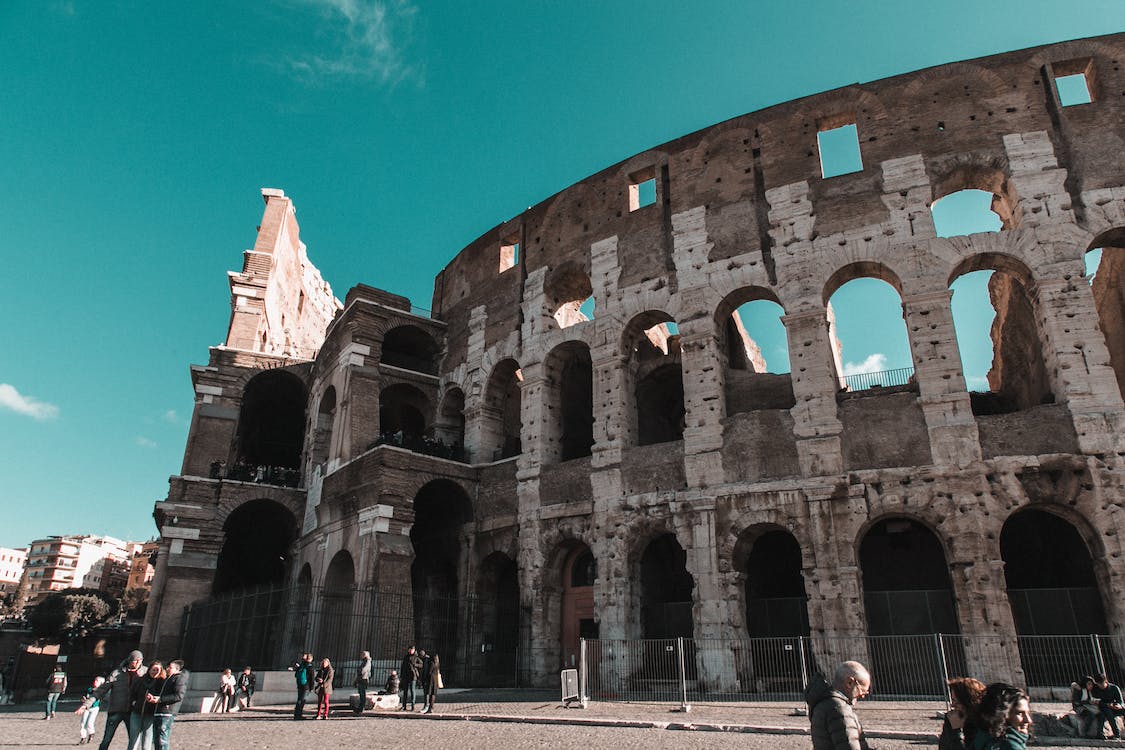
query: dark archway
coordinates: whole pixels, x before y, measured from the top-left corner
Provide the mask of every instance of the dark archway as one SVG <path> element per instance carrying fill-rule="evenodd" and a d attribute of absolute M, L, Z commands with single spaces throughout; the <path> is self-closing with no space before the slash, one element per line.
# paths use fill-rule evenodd
<path fill-rule="evenodd" d="M 1086 254 L 1087 276 L 1090 280 L 1091 290 L 1098 317 L 1098 325 L 1104 337 L 1111 366 L 1114 371 L 1121 394 L 1125 397 L 1125 228 L 1118 227 L 1103 233 L 1092 242 Z"/>
<path fill-rule="evenodd" d="M 440 653 L 443 666 L 451 674 L 455 673 L 458 657 L 458 637 L 460 617 L 459 574 L 462 553 L 460 538 L 462 525 L 473 520 L 473 505 L 462 487 L 448 480 L 435 480 L 423 486 L 414 499 L 414 522 L 410 532 L 415 558 L 411 568 L 415 641 L 428 651 Z"/>
<path fill-rule="evenodd" d="M 288 570 L 290 549 L 297 536 L 297 521 L 288 509 L 274 501 L 266 499 L 257 499 L 242 504 L 228 515 L 223 527 L 224 539 L 218 556 L 212 590 L 215 595 L 240 589 L 285 583 Z"/>
<path fill-rule="evenodd" d="M 576 667 L 579 656 L 580 638 L 595 639 L 599 637 L 599 625 L 595 611 L 593 589 L 597 574 L 597 563 L 590 549 L 585 545 L 575 546 L 567 555 L 562 568 L 561 623 L 562 667 L 567 668 Z"/>
<path fill-rule="evenodd" d="M 802 553 L 796 538 L 786 530 L 774 529 L 763 533 L 752 542 L 743 567 L 745 574 L 744 588 L 747 629 L 751 638 L 808 636 L 810 632 L 807 605 L 807 596 L 802 569 Z"/>
<path fill-rule="evenodd" d="M 479 461 L 497 461 L 521 454 L 521 385 L 523 378 L 519 363 L 512 359 L 505 359 L 495 366 L 489 378 L 484 396 L 481 416 L 483 423 Z"/>
<path fill-rule="evenodd" d="M 465 399 L 463 391 L 459 388 L 454 387 L 447 390 L 443 399 L 438 420 L 435 426 L 435 437 L 441 442 L 458 449 L 464 445 L 465 425 Z"/>
<path fill-rule="evenodd" d="M 355 582 L 355 566 L 351 554 L 345 550 L 340 550 L 332 557 L 326 572 L 321 592 L 321 613 L 317 636 L 317 665 L 319 658 L 326 655 L 330 658 L 341 659 L 347 654 L 357 653 L 360 647 L 355 643 L 357 614 L 353 610 L 356 591 Z"/>
<path fill-rule="evenodd" d="M 554 414 L 551 432 L 557 435 L 557 455 L 559 461 L 566 461 L 591 455 L 593 443 L 593 383 L 591 354 L 587 346 L 580 342 L 569 342 L 559 346 L 549 354 L 545 361 L 545 368 L 550 388 L 549 401 Z"/>
<path fill-rule="evenodd" d="M 305 413 L 307 394 L 305 385 L 297 376 L 283 370 L 273 370 L 254 376 L 244 389 L 238 425 L 236 460 L 251 466 L 274 466 L 299 470 L 304 439 Z"/>
<path fill-rule="evenodd" d="M 327 462 L 331 449 L 332 436 L 335 423 L 337 400 L 335 386 L 329 386 L 325 391 L 318 404 L 313 438 L 312 453 L 312 462 L 314 466 Z"/>
<path fill-rule="evenodd" d="M 434 375 L 438 373 L 438 360 L 441 350 L 434 338 L 418 327 L 407 325 L 394 328 L 385 333 L 382 347 L 381 363 L 414 371 Z"/>
<path fill-rule="evenodd" d="M 427 416 L 430 412 L 430 402 L 419 389 L 411 385 L 401 383 L 385 387 L 380 394 L 380 432 L 384 439 L 398 445 L 409 445 L 421 440 L 427 429 Z"/>
<path fill-rule="evenodd" d="M 647 545 L 640 561 L 641 610 L 642 637 L 646 639 L 693 638 L 693 600 L 694 580 L 686 567 L 686 553 L 673 534 L 667 533 L 655 539 Z"/>
<path fill-rule="evenodd" d="M 518 569 L 515 561 L 503 553 L 497 552 L 488 556 L 481 564 L 478 591 L 478 619 L 484 672 L 488 684 L 492 686 L 513 685 L 516 667 L 519 642 L 520 622 Z"/>
<path fill-rule="evenodd" d="M 649 311 L 635 316 L 626 327 L 622 337 L 622 349 L 627 360 L 628 388 L 634 394 L 634 407 L 632 425 L 634 443 L 640 446 L 673 441 L 682 439 L 686 415 L 681 364 L 680 339 L 676 322 L 664 312 Z"/>

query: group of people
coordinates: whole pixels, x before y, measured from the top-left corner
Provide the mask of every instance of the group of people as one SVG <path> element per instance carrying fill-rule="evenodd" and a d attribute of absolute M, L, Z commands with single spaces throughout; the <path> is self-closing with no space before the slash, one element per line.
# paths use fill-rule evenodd
<path fill-rule="evenodd" d="M 256 677 L 250 666 L 246 666 L 236 677 L 230 668 L 224 669 L 220 677 L 219 687 L 211 706 L 211 713 L 226 713 L 236 708 L 240 709 L 249 708 L 256 688 Z"/>
<path fill-rule="evenodd" d="M 261 483 L 280 486 L 297 487 L 300 482 L 300 472 L 296 469 L 279 466 L 250 464 L 239 461 L 228 468 L 226 461 L 216 460 L 211 462 L 208 475 L 213 479 L 227 479 L 239 481 Z"/>
<path fill-rule="evenodd" d="M 1110 682 L 1105 674 L 1100 673 L 1093 676 L 1086 676 L 1071 684 L 1071 700 L 1079 736 L 1099 739 L 1103 737 L 1104 725 L 1108 723 L 1114 738 L 1121 738 L 1121 732 L 1117 724 L 1117 717 L 1125 717 L 1125 701 L 1120 687 Z"/>
<path fill-rule="evenodd" d="M 97 677 L 86 691 L 81 703 L 75 713 L 81 715 L 79 745 L 93 742 L 96 716 L 104 710 L 107 719 L 99 750 L 108 749 L 119 726 L 124 723 L 129 741 L 129 748 L 165 750 L 169 749 L 172 725 L 186 693 L 187 679 L 183 661 L 178 659 L 165 664 L 156 660 L 146 667 L 141 651 L 133 651 L 107 678 Z M 53 718 L 59 695 L 66 689 L 64 672 L 59 685 L 58 673 L 63 670 L 57 669 L 48 682 L 47 719 Z"/>
<path fill-rule="evenodd" d="M 400 710 L 414 710 L 416 703 L 416 685 L 420 684 L 424 707 L 422 713 L 432 713 L 438 691 L 443 685 L 438 654 L 427 654 L 410 646 L 403 658 L 400 670 L 391 670 L 379 695 L 394 695 L 402 691 Z M 294 673 L 297 695 L 293 716 L 294 720 L 303 720 L 305 703 L 310 692 L 315 692 L 317 699 L 316 720 L 329 719 L 335 671 L 329 658 L 322 658 L 319 667 L 315 667 L 312 653 L 303 653 L 299 661 L 289 668 Z M 374 664 L 368 651 L 362 651 L 359 656 L 359 662 L 355 684 L 359 700 L 353 708 L 354 713 L 361 714 L 367 706 L 367 695 L 373 675 Z"/>

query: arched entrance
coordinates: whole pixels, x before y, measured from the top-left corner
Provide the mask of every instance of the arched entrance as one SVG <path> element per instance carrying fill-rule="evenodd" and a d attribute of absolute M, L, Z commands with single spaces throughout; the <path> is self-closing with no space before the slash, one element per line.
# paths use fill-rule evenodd
<path fill-rule="evenodd" d="M 297 523 L 292 513 L 277 502 L 267 499 L 257 499 L 242 504 L 228 515 L 223 527 L 224 540 L 218 556 L 211 594 L 215 595 L 245 588 L 281 584 L 286 580 L 291 545 L 297 539 Z"/>
<path fill-rule="evenodd" d="M 514 686 L 519 642 L 520 620 L 518 573 L 516 562 L 504 553 L 496 552 L 484 559 L 480 569 L 477 605 L 478 609 L 477 622 L 483 660 L 483 675 L 485 683 L 493 687 Z"/>
<path fill-rule="evenodd" d="M 461 613 L 458 595 L 459 573 L 461 562 L 461 527 L 473 519 L 471 500 L 460 486 L 448 480 L 435 480 L 423 486 L 414 499 L 414 523 L 410 532 L 415 557 L 411 570 L 415 643 L 423 650 L 441 655 L 443 668 L 450 675 L 454 675 L 458 660 L 458 635 Z"/>
<path fill-rule="evenodd" d="M 306 398 L 306 385 L 294 374 L 281 370 L 273 370 L 257 375 L 251 379 L 244 390 L 238 425 L 236 460 L 249 466 L 273 466 L 299 470 L 304 437 Z"/>
<path fill-rule="evenodd" d="M 597 562 L 589 548 L 583 544 L 572 550 L 565 559 L 562 570 L 562 607 L 560 640 L 562 648 L 562 660 L 564 668 L 571 668 L 577 665 L 580 647 L 580 638 L 595 639 L 599 637 L 599 625 L 595 616 L 593 587 L 597 576 Z"/>
<path fill-rule="evenodd" d="M 896 517 L 883 519 L 871 527 L 864 536 L 859 551 L 868 635 L 883 637 L 871 639 L 871 659 L 874 673 L 885 675 L 881 680 L 895 692 L 906 694 L 942 694 L 946 687 L 933 681 L 942 672 L 938 654 L 933 647 L 933 634 L 956 634 L 960 632 L 950 577 L 943 547 L 934 533 L 924 525 L 910 518 Z M 959 653 L 946 655 L 952 664 L 963 664 L 963 657 Z"/>
<path fill-rule="evenodd" d="M 686 554 L 673 533 L 666 533 L 649 543 L 641 557 L 640 570 L 641 598 L 641 623 L 642 639 L 693 638 L 693 600 L 694 580 L 686 567 Z"/>
<path fill-rule="evenodd" d="M 316 637 L 317 648 L 315 654 L 318 661 L 323 656 L 338 659 L 349 658 L 361 648 L 356 645 L 353 622 L 357 619 L 353 610 L 355 594 L 355 568 L 353 558 L 347 550 L 341 550 L 334 555 L 326 572 L 320 598 L 321 612 Z"/>

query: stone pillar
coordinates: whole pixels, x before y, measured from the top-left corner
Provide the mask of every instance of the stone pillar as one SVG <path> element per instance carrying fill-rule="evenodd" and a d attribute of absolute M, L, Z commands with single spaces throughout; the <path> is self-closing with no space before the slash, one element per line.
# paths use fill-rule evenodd
<path fill-rule="evenodd" d="M 496 425 L 488 420 L 495 415 L 495 410 L 487 410 L 484 403 L 488 397 L 489 380 L 492 373 L 483 369 L 487 307 L 483 305 L 470 309 L 466 358 L 467 369 L 474 373 L 473 380 L 477 386 L 466 392 L 464 449 L 473 463 L 491 462 L 492 458 L 491 453 L 484 455 L 485 450 L 484 446 L 492 444 L 489 440 L 490 432 L 496 430 Z"/>
<path fill-rule="evenodd" d="M 920 395 L 919 400 L 926 420 L 933 463 L 939 466 L 964 467 L 981 459 L 978 429 L 972 412 L 969 394 L 966 390 L 950 305 L 952 291 L 942 290 L 937 292 L 916 295 L 903 299 L 903 307 Z"/>
<path fill-rule="evenodd" d="M 844 465 L 840 436 L 842 426 L 837 416 L 836 392 L 839 388 L 828 332 L 827 320 L 823 310 L 816 310 L 781 317 L 787 332 L 792 382 L 796 404 L 791 410 L 801 470 L 804 476 L 820 476 L 843 473 Z"/>
<path fill-rule="evenodd" d="M 709 498 L 695 504 L 691 510 L 680 514 L 678 532 L 691 541 L 686 549 L 686 565 L 694 580 L 694 640 L 715 639 L 712 646 L 697 647 L 695 655 L 698 679 L 701 690 L 727 692 L 737 690 L 738 680 L 736 666 L 737 662 L 731 649 L 727 627 L 729 615 L 725 593 L 719 571 L 716 516 L 713 500 Z"/>
<path fill-rule="evenodd" d="M 379 405 L 380 393 L 378 372 L 376 368 L 359 365 L 349 365 L 345 374 L 345 393 L 338 409 L 342 408 L 341 430 L 342 436 L 339 459 L 344 462 L 361 455 L 378 436 L 379 424 Z"/>
<path fill-rule="evenodd" d="M 597 468 L 620 464 L 623 449 L 630 431 L 628 410 L 632 393 L 626 393 L 626 378 L 624 366 L 614 347 L 607 345 L 594 354 L 592 365 L 593 389 L 594 444 L 592 448 L 591 466 Z"/>
<path fill-rule="evenodd" d="M 985 682 L 1003 681 L 1018 685 L 1026 684 L 1021 664 L 1016 631 L 1007 593 L 1003 560 L 989 558 L 987 553 L 977 558 L 961 550 L 961 559 L 950 563 L 950 572 L 960 625 L 967 673 Z"/>
<path fill-rule="evenodd" d="M 722 378 L 723 364 L 719 345 L 711 328 L 710 316 L 693 321 L 704 325 L 686 324 L 681 330 L 682 366 L 686 423 L 684 434 L 685 473 L 688 487 L 706 487 L 724 483 L 722 460 L 724 403 Z"/>

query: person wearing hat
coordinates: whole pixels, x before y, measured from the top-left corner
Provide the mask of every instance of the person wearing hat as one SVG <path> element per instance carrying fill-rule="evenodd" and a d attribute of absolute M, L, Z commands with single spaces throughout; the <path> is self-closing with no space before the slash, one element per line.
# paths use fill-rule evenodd
<path fill-rule="evenodd" d="M 97 703 L 104 708 L 106 715 L 106 723 L 102 741 L 99 746 L 99 750 L 108 750 L 118 726 L 124 723 L 129 736 L 129 747 L 133 746 L 135 738 L 131 729 L 130 716 L 132 705 L 134 683 L 140 681 L 144 675 L 143 656 L 142 652 L 135 650 L 130 653 L 117 669 L 112 672 L 106 682 L 86 696 L 75 713 L 82 713 Z"/>

